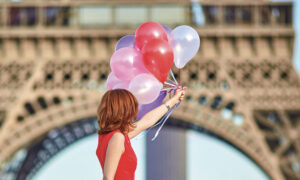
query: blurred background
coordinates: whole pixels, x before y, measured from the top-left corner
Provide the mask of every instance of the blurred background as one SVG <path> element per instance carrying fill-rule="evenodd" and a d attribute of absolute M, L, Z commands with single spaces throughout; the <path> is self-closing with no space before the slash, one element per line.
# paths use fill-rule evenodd
<path fill-rule="evenodd" d="M 188 87 L 186 99 L 174 112 L 155 141 L 150 141 L 157 129 L 153 128 L 130 141 L 138 157 L 136 180 L 300 180 L 300 174 L 300 21 L 300 1 L 242 0 L 50 0 L 0 0 L 0 174 L 0 180 L 30 179 L 41 180 L 90 180 L 102 178 L 102 171 L 96 155 L 97 139 L 97 128 L 96 109 L 101 97 L 106 90 L 105 81 L 110 71 L 109 61 L 118 39 L 125 35 L 134 34 L 137 27 L 146 21 L 155 21 L 171 28 L 181 25 L 190 25 L 198 31 L 201 41 L 200 50 L 193 60 L 181 71 L 181 84 Z M 178 71 L 174 66 L 173 71 L 178 79 Z"/>

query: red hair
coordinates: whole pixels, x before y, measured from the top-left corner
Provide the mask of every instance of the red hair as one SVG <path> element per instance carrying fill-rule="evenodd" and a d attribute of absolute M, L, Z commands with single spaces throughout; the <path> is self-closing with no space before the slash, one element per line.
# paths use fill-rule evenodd
<path fill-rule="evenodd" d="M 106 92 L 102 98 L 99 106 L 97 111 L 98 123 L 99 127 L 98 134 L 103 134 L 108 133 L 115 130 L 119 130 L 123 133 L 129 133 L 130 128 L 134 128 L 134 124 L 132 122 L 137 118 L 138 110 L 138 104 L 137 100 L 132 93 L 127 90 L 121 89 L 117 89 L 113 90 L 110 90 Z"/>

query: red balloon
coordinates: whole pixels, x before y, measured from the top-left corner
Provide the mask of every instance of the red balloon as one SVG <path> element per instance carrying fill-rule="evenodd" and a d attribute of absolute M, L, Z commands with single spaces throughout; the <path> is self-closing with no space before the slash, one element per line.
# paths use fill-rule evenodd
<path fill-rule="evenodd" d="M 167 42 L 168 38 L 167 35 L 163 27 L 159 24 L 155 22 L 150 22 L 152 21 L 144 23 L 141 25 L 140 25 L 136 31 L 135 36 L 135 41 L 138 48 L 142 50 L 145 45 L 150 41 L 154 39 L 159 39 L 166 40 Z"/>
<path fill-rule="evenodd" d="M 142 51 L 142 59 L 145 66 L 160 82 L 164 83 L 168 77 L 168 74 L 173 64 L 174 59 L 173 55 L 173 51 L 171 47 L 168 43 L 167 41 L 159 39 L 154 39 L 145 45 Z"/>

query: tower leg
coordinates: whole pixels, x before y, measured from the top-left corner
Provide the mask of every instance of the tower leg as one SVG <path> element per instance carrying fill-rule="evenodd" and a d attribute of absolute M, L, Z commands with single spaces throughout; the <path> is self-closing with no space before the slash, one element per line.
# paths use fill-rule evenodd
<path fill-rule="evenodd" d="M 157 129 L 157 128 L 150 130 L 147 134 L 147 145 L 146 152 L 147 164 L 146 162 L 147 168 L 147 180 L 176 180 L 174 179 L 182 180 L 186 180 L 186 134 L 185 130 L 172 127 L 165 126 L 161 131 L 158 137 L 153 141 L 151 141 Z"/>

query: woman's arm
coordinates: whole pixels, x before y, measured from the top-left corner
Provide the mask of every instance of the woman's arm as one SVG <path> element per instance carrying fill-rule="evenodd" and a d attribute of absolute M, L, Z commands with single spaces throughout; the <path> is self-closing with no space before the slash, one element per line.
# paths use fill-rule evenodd
<path fill-rule="evenodd" d="M 105 159 L 103 180 L 113 180 L 118 166 L 119 161 L 125 149 L 124 145 L 125 139 L 124 135 L 118 132 L 114 134 L 113 135 L 110 140 L 106 151 L 106 159 Z"/>
<path fill-rule="evenodd" d="M 164 116 L 168 111 L 168 109 L 165 104 L 162 104 L 162 105 L 154 109 L 143 116 L 139 121 L 135 123 L 136 127 L 128 133 L 128 136 L 130 139 L 133 138 L 143 131 L 151 127 L 152 126 Z M 176 94 L 170 99 L 165 103 L 170 106 L 170 108 L 174 107 L 180 100 L 182 100 L 185 94 L 185 88 L 183 89 L 178 89 L 176 90 Z"/>

